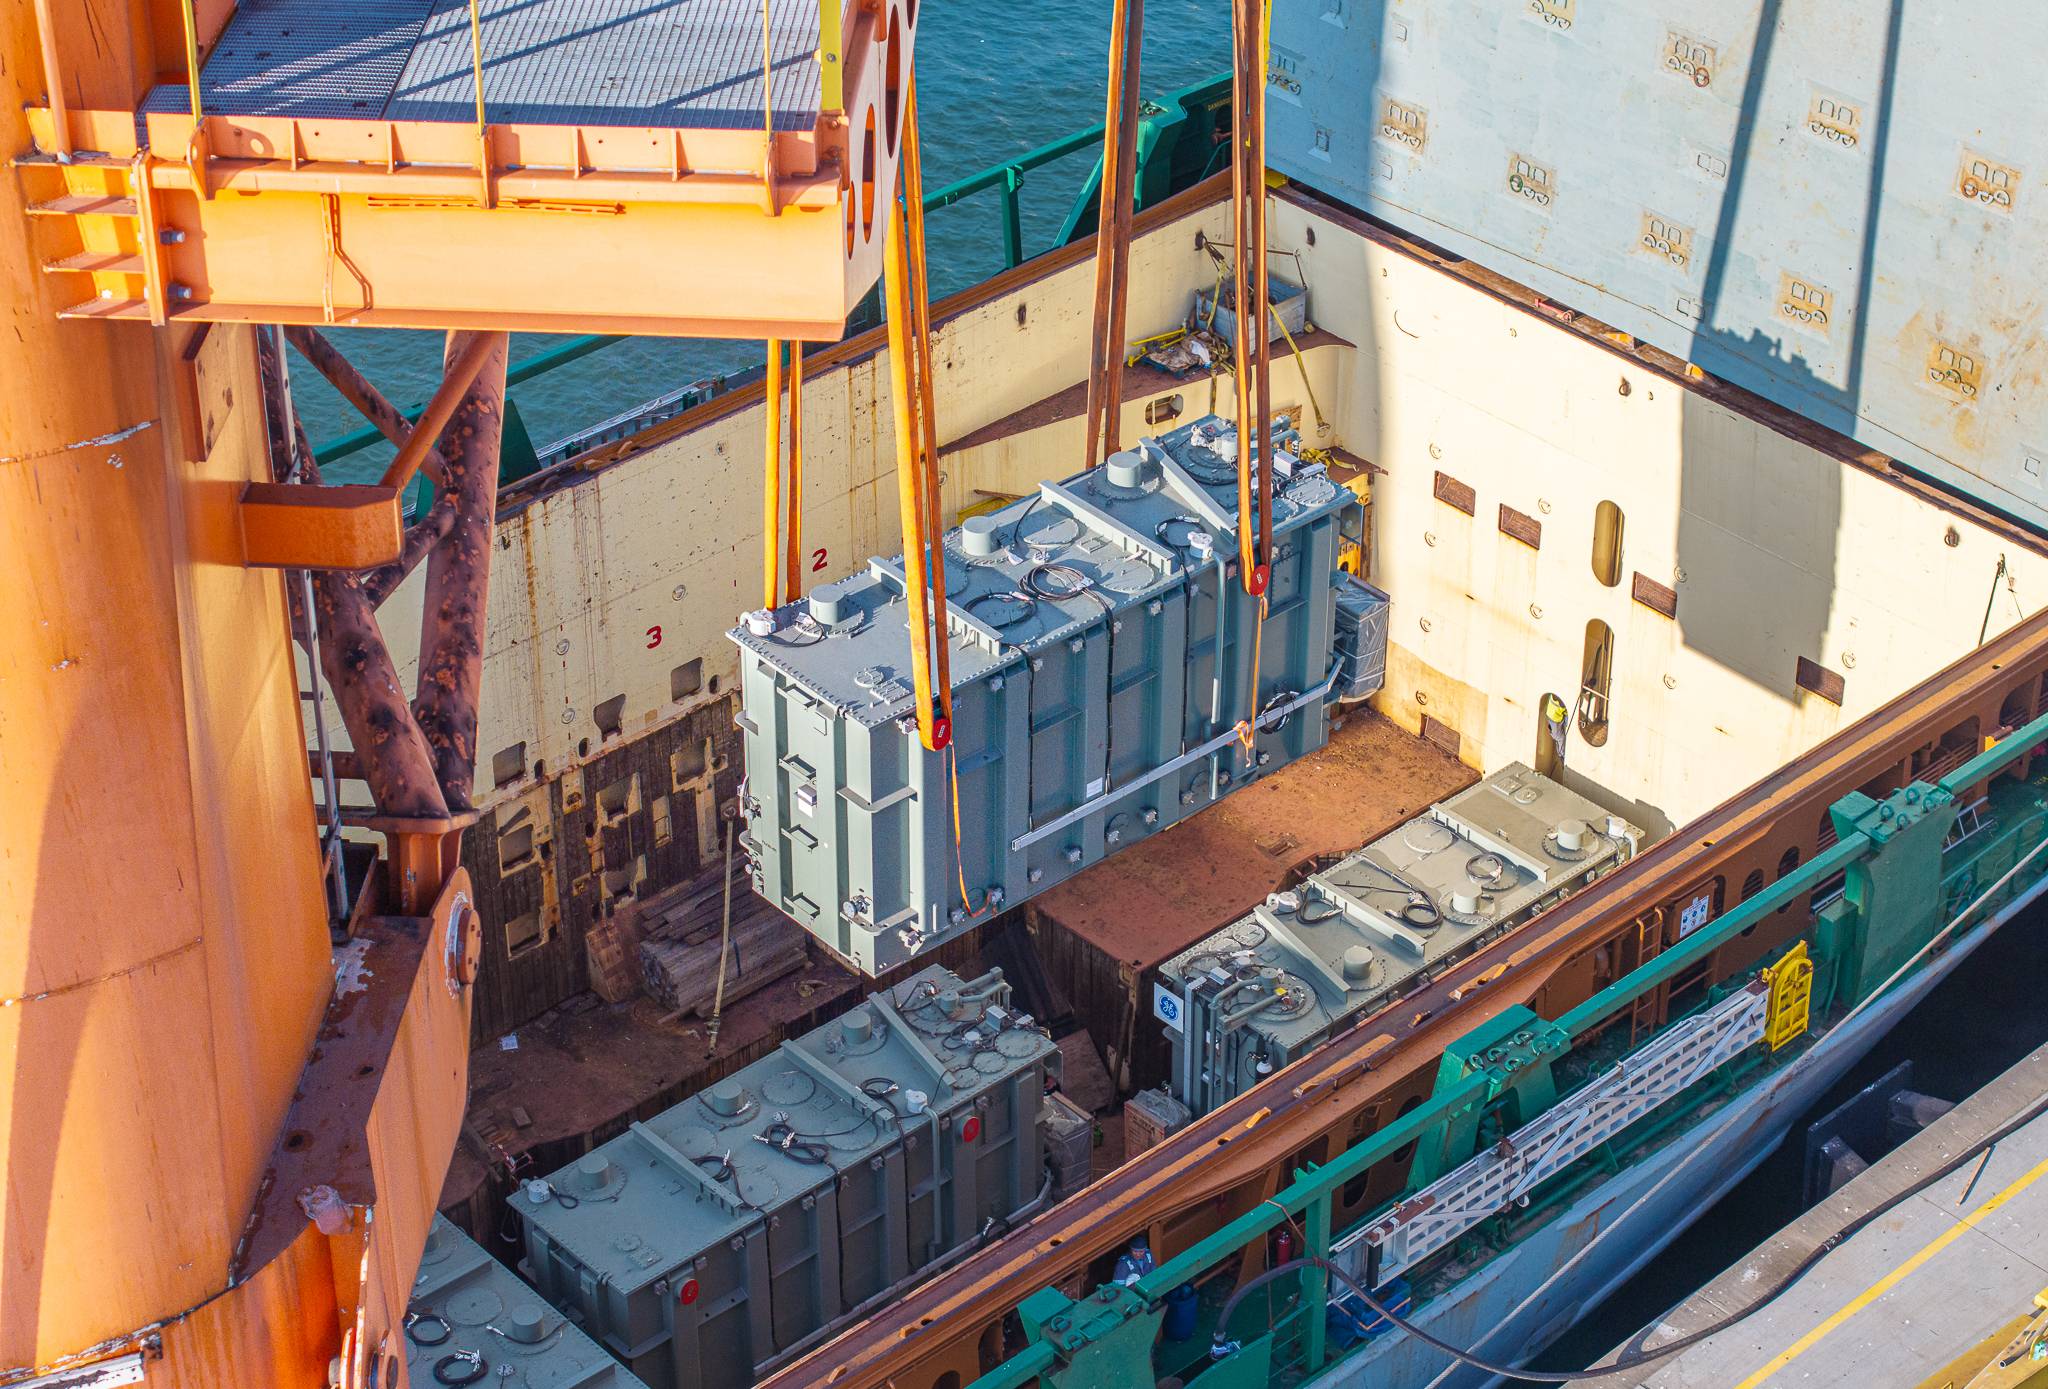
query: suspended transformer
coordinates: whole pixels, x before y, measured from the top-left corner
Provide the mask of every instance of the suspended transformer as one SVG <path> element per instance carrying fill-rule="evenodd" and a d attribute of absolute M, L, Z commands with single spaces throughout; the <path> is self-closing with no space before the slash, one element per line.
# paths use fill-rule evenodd
<path fill-rule="evenodd" d="M 1357 539 L 1363 513 L 1355 495 L 1291 450 L 1299 438 L 1282 424 L 1274 434 L 1273 562 L 1263 598 L 1246 593 L 1236 556 L 1238 441 L 1233 427 L 1211 416 L 1160 436 L 991 514 L 970 517 L 943 539 L 954 716 L 950 749 L 927 751 L 916 732 L 906 581 L 901 559 L 872 560 L 866 572 L 816 588 L 804 604 L 753 613 L 731 634 L 741 648 L 746 838 L 756 890 L 860 970 L 879 975 L 1325 744 L 1330 702 L 1372 692 L 1384 666 L 1384 598 L 1338 568 L 1339 532 Z M 1338 593 L 1346 593 L 1345 650 L 1338 651 Z"/>

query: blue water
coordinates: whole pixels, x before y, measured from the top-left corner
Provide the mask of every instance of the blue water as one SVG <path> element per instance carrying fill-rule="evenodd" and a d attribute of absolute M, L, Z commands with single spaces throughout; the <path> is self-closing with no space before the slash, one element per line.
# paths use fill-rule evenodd
<path fill-rule="evenodd" d="M 927 192 L 1101 120 L 1106 88 L 1110 0 L 1039 0 L 1022 5 L 1000 0 L 932 0 L 922 10 L 916 50 Z M 513 396 L 534 443 L 545 444 L 702 377 L 755 364 L 763 357 L 760 343 L 642 338 L 616 345 L 519 386 Z M 1229 66 L 1229 8 L 1222 0 L 1152 0 L 1147 4 L 1142 91 L 1155 97 L 1215 75 Z M 935 213 L 928 224 L 928 255 L 935 292 L 942 294 L 971 284 L 1003 268 L 999 200 L 992 190 Z M 406 330 L 331 330 L 344 351 L 392 400 L 406 407 L 426 398 L 438 378 L 441 335 Z M 1097 156 L 1086 151 L 1029 174 L 1022 194 L 1026 254 L 1048 249 Z M 315 443 L 358 428 L 360 419 L 310 368 L 293 358 L 294 394 Z M 390 452 L 382 447 L 357 454 L 327 470 L 330 482 L 373 478 Z M 514 361 L 564 339 L 523 333 L 512 340 Z"/>

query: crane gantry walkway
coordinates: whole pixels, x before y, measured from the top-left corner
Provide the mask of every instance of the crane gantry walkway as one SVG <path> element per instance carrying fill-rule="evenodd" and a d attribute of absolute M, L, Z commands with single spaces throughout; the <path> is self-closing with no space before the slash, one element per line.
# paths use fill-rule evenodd
<path fill-rule="evenodd" d="M 67 288 L 63 317 L 612 333 L 833 340 L 880 272 L 887 191 L 895 185 L 916 24 L 912 0 L 370 0 L 337 8 L 327 0 L 251 0 L 227 14 L 184 2 L 183 62 L 157 64 L 158 79 L 121 108 L 65 100 L 66 37 L 42 46 L 48 102 L 27 110 L 36 149 L 17 159 L 39 223 L 43 269 Z"/>
<path fill-rule="evenodd" d="M 770 91 L 763 93 L 763 8 L 757 0 L 484 0 L 479 9 L 487 119 L 496 122 L 761 130 L 765 107 L 779 131 L 809 131 L 821 112 L 820 11 L 814 0 L 769 0 L 766 19 L 772 54 Z M 469 0 L 368 0 L 342 7 L 299 0 L 254 0 L 239 6 L 204 63 L 201 76 L 202 110 L 219 115 L 466 122 L 475 118 Z M 144 113 L 188 113 L 190 102 L 185 82 L 156 86 L 143 104 Z"/>

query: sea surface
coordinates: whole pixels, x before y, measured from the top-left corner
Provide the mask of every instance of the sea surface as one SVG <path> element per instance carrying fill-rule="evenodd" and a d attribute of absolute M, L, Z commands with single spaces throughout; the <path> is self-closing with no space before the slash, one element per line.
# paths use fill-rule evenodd
<path fill-rule="evenodd" d="M 916 50 L 927 193 L 1103 119 L 1111 0 L 932 0 L 922 8 Z M 702 378 L 759 363 L 764 349 L 753 341 L 636 338 L 612 346 L 517 386 L 513 397 L 534 443 L 539 447 Z M 1152 0 L 1146 5 L 1142 92 L 1153 98 L 1222 73 L 1229 63 L 1229 6 L 1222 0 Z M 1003 269 L 999 197 L 991 189 L 933 214 L 928 224 L 928 261 L 936 295 L 963 288 Z M 392 330 L 330 330 L 349 358 L 391 399 L 405 408 L 425 400 L 439 378 L 440 334 Z M 1025 176 L 1021 218 L 1027 255 L 1049 249 L 1075 197 L 1096 163 L 1100 151 L 1079 153 Z M 295 398 L 315 444 L 359 428 L 361 419 L 295 355 L 291 364 Z M 374 479 L 391 450 L 379 445 L 329 467 L 327 481 Z M 511 353 L 515 363 L 566 339 L 545 334 L 514 334 Z"/>

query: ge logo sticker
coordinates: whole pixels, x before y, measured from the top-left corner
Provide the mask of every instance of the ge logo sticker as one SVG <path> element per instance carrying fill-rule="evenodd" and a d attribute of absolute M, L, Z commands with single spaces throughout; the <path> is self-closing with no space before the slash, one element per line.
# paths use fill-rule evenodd
<path fill-rule="evenodd" d="M 1154 1012 L 1157 1019 L 1168 1027 L 1178 1030 L 1182 1025 L 1182 1001 L 1179 995 L 1158 983 L 1154 984 Z"/>

